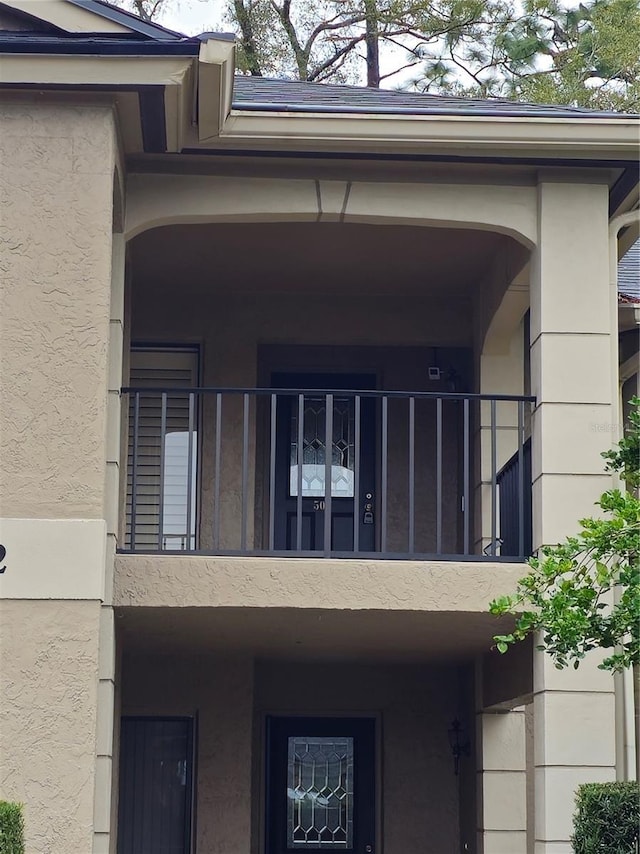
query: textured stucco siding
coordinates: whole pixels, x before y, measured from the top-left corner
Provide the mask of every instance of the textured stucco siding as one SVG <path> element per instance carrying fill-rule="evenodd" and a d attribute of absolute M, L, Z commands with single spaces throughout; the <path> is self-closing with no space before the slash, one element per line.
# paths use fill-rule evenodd
<path fill-rule="evenodd" d="M 95 721 L 97 698 L 99 602 L 80 602 L 5 600 L 0 603 L 0 798 L 24 803 L 27 854 L 89 854 L 92 845 L 95 748 Z"/>
<path fill-rule="evenodd" d="M 98 728 L 100 603 L 105 587 L 106 499 L 108 495 L 106 414 L 112 266 L 113 189 L 117 150 L 114 114 L 110 105 L 58 103 L 53 95 L 8 97 L 0 106 L 0 273 L 3 285 L 0 301 L 0 538 L 7 550 L 6 571 L 0 578 L 0 797 L 24 803 L 28 854 L 89 854 L 93 846 L 96 751 L 111 741 L 104 722 Z"/>
<path fill-rule="evenodd" d="M 263 558 L 184 556 L 117 555 L 115 561 L 114 606 L 175 607 L 205 607 L 367 609 L 437 611 L 484 612 L 492 598 L 512 589 L 522 574 L 522 564 L 500 563 L 395 561 L 335 560 L 304 558 Z"/>
<path fill-rule="evenodd" d="M 115 157 L 115 138 L 111 108 L 48 105 L 35 103 L 0 105 L 0 238 L 3 287 L 0 308 L 0 334 L 2 361 L 0 376 L 0 450 L 3 462 L 0 472 L 0 516 L 36 518 L 65 517 L 100 518 L 103 514 L 106 378 L 110 288 L 113 174 Z"/>

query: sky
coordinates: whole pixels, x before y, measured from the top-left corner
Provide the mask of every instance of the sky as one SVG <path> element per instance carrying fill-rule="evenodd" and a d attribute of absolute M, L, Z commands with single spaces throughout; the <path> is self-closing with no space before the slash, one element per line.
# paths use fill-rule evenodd
<path fill-rule="evenodd" d="M 221 31 L 230 30 L 229 26 L 225 25 L 224 18 L 226 5 L 225 0 L 172 0 L 158 19 L 158 23 L 188 35 L 197 35 L 202 32 L 216 30 Z"/>
<path fill-rule="evenodd" d="M 188 35 L 197 35 L 204 32 L 211 31 L 229 32 L 234 30 L 226 19 L 226 11 L 229 0 L 166 0 L 161 12 L 156 21 L 166 27 Z M 399 50 L 391 49 L 387 45 L 381 53 L 380 60 L 382 73 L 389 73 L 403 64 L 405 60 L 403 53 L 398 60 Z M 382 84 L 383 88 L 401 86 L 408 83 L 412 77 L 413 71 L 404 71 L 394 75 Z"/>
<path fill-rule="evenodd" d="M 226 18 L 227 14 L 228 0 L 165 0 L 162 11 L 157 20 L 162 25 L 187 35 L 196 35 L 209 31 L 229 32 L 233 29 Z M 399 50 L 386 45 L 380 56 L 382 74 L 390 74 L 406 62 L 406 54 Z M 416 76 L 417 68 L 409 68 L 392 75 L 382 82 L 382 88 L 403 88 L 410 85 Z M 579 5 L 580 0 L 566 0 L 560 4 L 565 8 L 573 8 Z"/>

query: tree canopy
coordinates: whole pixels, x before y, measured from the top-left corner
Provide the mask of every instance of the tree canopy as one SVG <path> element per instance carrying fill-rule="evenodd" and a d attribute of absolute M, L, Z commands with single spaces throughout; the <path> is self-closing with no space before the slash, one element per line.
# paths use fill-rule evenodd
<path fill-rule="evenodd" d="M 393 85 L 430 92 L 485 97 L 496 97 L 627 111 L 640 110 L 640 0 L 586 0 L 577 5 L 551 0 L 326 0 L 228 0 L 225 19 L 214 23 L 221 28 L 231 29 L 238 35 L 238 68 L 241 73 L 306 80 Z M 179 0 L 117 0 L 147 20 L 158 19 Z M 207 8 L 206 0 L 200 0 L 204 12 Z"/>
<path fill-rule="evenodd" d="M 497 615 L 511 614 L 517 617 L 513 632 L 495 637 L 498 650 L 504 653 L 513 644 L 536 632 L 540 639 L 539 648 L 549 654 L 559 669 L 571 664 L 577 668 L 587 652 L 597 649 L 608 653 L 600 666 L 613 672 L 640 665 L 640 503 L 637 492 L 640 481 L 640 399 L 634 397 L 626 436 L 615 449 L 603 453 L 607 470 L 619 474 L 628 489 L 607 490 L 596 503 L 601 512 L 598 517 L 580 520 L 580 532 L 559 545 L 542 548 L 540 556 L 529 560 L 530 572 L 519 581 L 515 595 L 499 597 L 490 604 L 490 611 Z"/>

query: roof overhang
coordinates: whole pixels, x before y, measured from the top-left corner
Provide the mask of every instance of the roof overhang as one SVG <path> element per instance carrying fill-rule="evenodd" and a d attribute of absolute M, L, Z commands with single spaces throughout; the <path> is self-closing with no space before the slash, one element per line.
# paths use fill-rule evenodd
<path fill-rule="evenodd" d="M 468 157 L 487 155 L 527 158 L 551 157 L 573 160 L 637 161 L 640 125 L 637 117 L 599 118 L 552 118 L 463 115 L 407 115 L 366 113 L 286 112 L 237 109 L 232 106 L 234 43 L 216 36 L 202 41 L 190 39 L 143 43 L 122 39 L 76 38 L 72 40 L 48 38 L 3 40 L 0 45 L 3 54 L 0 72 L 0 85 L 5 88 L 67 89 L 82 92 L 95 87 L 115 91 L 140 86 L 181 87 L 180 99 L 192 101 L 189 122 L 180 135 L 191 151 L 232 148 L 324 149 L 329 151 L 412 152 L 416 154 L 463 154 Z"/>
<path fill-rule="evenodd" d="M 640 125 L 637 117 L 477 115 L 443 113 L 407 114 L 368 112 L 278 110 L 233 104 L 235 49 L 234 38 L 216 33 L 191 39 L 166 31 L 150 33 L 125 29 L 128 15 L 94 0 L 5 0 L 4 6 L 16 9 L 41 7 L 50 24 L 67 26 L 67 36 L 12 34 L 0 36 L 0 88 L 47 95 L 54 91 L 67 98 L 96 93 L 111 97 L 119 111 L 126 154 L 157 153 L 267 155 L 355 158 L 406 158 L 538 166 L 580 166 L 611 170 L 616 210 L 630 205 L 637 196 Z M 77 16 L 75 28 L 61 17 L 62 8 L 76 15 L 104 16 L 108 30 L 98 35 L 82 33 Z"/>

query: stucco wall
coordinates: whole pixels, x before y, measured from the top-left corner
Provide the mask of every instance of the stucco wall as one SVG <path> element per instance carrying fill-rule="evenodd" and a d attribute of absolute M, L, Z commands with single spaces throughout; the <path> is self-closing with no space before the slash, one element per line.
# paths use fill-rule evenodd
<path fill-rule="evenodd" d="M 24 803 L 27 854 L 68 854 L 92 851 L 95 742 L 95 719 L 97 699 L 99 602 L 85 602 L 0 600 L 0 798 Z"/>
<path fill-rule="evenodd" d="M 494 597 L 515 590 L 516 583 L 522 574 L 522 564 L 517 563 L 353 560 L 297 558 L 116 555 L 114 605 L 126 606 L 191 608 L 195 607 L 304 608 L 439 611 L 450 612 L 486 612 L 487 603 Z"/>
<path fill-rule="evenodd" d="M 250 791 L 253 666 L 251 659 L 231 656 L 217 657 L 200 655 L 191 657 L 169 656 L 131 656 L 124 655 L 122 674 L 122 714 L 198 716 L 197 789 L 197 850 L 211 854 L 248 854 L 250 846 Z"/>
<path fill-rule="evenodd" d="M 385 793 L 380 828 L 385 854 L 441 854 L 458 850 L 458 795 L 446 730 L 458 712 L 458 675 L 455 668 L 442 667 L 297 663 L 256 663 L 254 682 L 252 660 L 234 657 L 188 656 L 124 656 L 122 714 L 198 715 L 199 742 L 198 751 L 197 827 L 198 850 L 222 854 L 247 854 L 261 850 L 263 788 L 262 737 L 265 713 L 346 714 L 370 714 L 378 716 L 381 751 L 378 774 Z"/>
<path fill-rule="evenodd" d="M 99 518 L 103 516 L 106 361 L 109 318 L 113 179 L 115 140 L 111 108 L 51 105 L 33 103 L 0 106 L 0 236 L 4 245 L 2 265 L 3 285 L 0 324 L 2 347 L 0 434 L 3 449 L 0 476 L 0 516 L 14 517 Z"/>
<path fill-rule="evenodd" d="M 108 103 L 75 105 L 39 94 L 5 101 L 0 107 L 0 231 L 3 287 L 0 308 L 0 459 L 0 540 L 7 549 L 6 570 L 0 577 L 1 612 L 0 689 L 0 796 L 25 803 L 27 854 L 91 852 L 95 807 L 108 824 L 109 803 L 99 795 L 109 787 L 110 715 L 97 722 L 96 705 L 108 709 L 108 692 L 97 688 L 110 650 L 99 651 L 100 601 L 105 595 L 106 549 L 110 479 L 107 469 L 107 388 L 110 310 L 112 301 L 112 209 L 117 147 L 114 114 Z"/>

